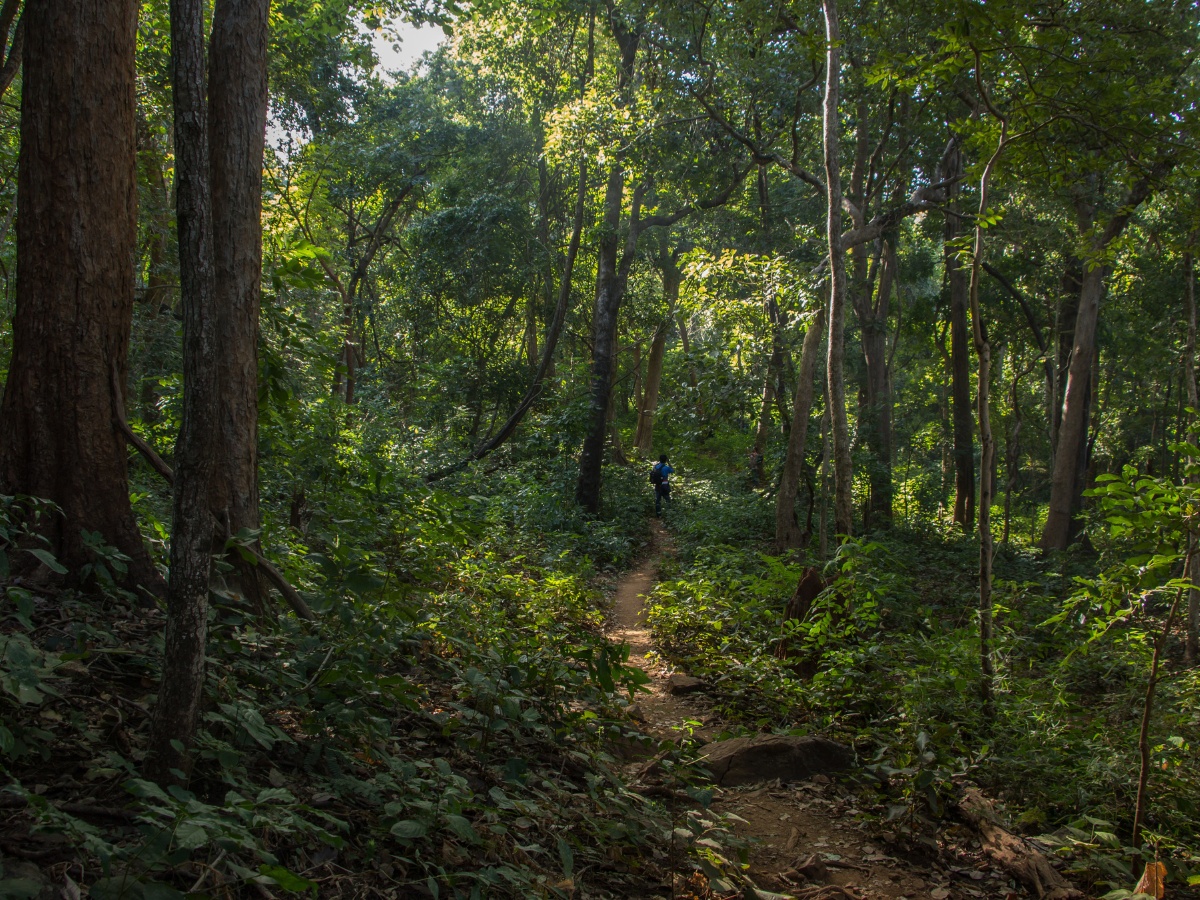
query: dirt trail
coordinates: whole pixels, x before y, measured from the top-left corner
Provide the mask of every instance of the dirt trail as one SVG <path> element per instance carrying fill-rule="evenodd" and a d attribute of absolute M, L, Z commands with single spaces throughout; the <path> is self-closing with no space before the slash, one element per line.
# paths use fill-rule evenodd
<path fill-rule="evenodd" d="M 739 835 L 751 840 L 749 874 L 760 888 L 810 900 L 846 900 L 851 897 L 897 900 L 962 900 L 991 897 L 1015 899 L 1013 884 L 989 866 L 970 836 L 944 843 L 936 859 L 910 852 L 879 824 L 878 810 L 865 808 L 851 789 L 821 775 L 809 782 L 755 785 L 742 788 L 714 788 L 714 809 L 746 820 L 737 826 Z M 645 601 L 655 585 L 660 559 L 675 552 L 670 534 L 654 519 L 651 552 L 617 584 L 608 631 L 610 638 L 630 644 L 630 663 L 643 669 L 651 678 L 650 691 L 639 696 L 631 714 L 645 732 L 660 739 L 678 737 L 688 721 L 702 723 L 691 727 L 694 737 L 710 742 L 725 728 L 702 693 L 676 697 L 668 691 L 668 678 L 675 670 L 656 653 L 644 612 Z M 817 863 L 805 869 L 804 863 L 816 856 Z"/>

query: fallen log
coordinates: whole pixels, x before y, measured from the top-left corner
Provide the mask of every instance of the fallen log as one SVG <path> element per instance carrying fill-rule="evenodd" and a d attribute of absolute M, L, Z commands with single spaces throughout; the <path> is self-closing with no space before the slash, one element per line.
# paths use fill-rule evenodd
<path fill-rule="evenodd" d="M 978 832 L 983 850 L 999 866 L 1041 900 L 1076 900 L 1085 896 L 1065 879 L 1036 848 L 1007 830 L 996 813 L 991 802 L 976 789 L 968 788 L 956 807 L 962 818 Z"/>

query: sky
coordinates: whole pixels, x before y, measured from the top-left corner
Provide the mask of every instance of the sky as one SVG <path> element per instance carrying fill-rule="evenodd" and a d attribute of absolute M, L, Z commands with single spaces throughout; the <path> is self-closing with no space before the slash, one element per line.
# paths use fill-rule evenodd
<path fill-rule="evenodd" d="M 400 38 L 400 44 L 393 44 L 388 33 L 377 33 L 374 37 L 374 46 L 383 70 L 388 71 L 402 70 L 407 72 L 411 70 L 425 52 L 434 50 L 448 39 L 440 26 L 417 26 L 404 22 L 397 22 L 387 31 L 396 33 Z"/>

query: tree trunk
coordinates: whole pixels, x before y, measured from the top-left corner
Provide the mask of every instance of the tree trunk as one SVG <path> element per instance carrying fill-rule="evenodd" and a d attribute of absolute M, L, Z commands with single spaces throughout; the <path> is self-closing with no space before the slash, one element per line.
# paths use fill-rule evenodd
<path fill-rule="evenodd" d="M 703 403 L 700 396 L 698 385 L 698 379 L 695 364 L 691 355 L 690 338 L 687 326 L 687 317 L 681 312 L 677 317 L 677 324 L 681 345 L 686 362 L 689 387 L 694 403 L 694 408 L 697 418 L 702 421 L 705 415 Z"/>
<path fill-rule="evenodd" d="M 593 350 L 591 392 L 588 414 L 589 425 L 580 456 L 580 468 L 576 494 L 578 503 L 593 515 L 599 511 L 602 459 L 607 430 L 610 389 L 614 368 L 617 319 L 622 293 L 617 263 L 617 253 L 620 242 L 618 231 L 624 191 L 624 169 L 615 163 L 610 170 L 605 198 L 603 228 L 598 251 L 597 286 L 593 320 Z"/>
<path fill-rule="evenodd" d="M 0 97 L 2 97 L 14 80 L 22 65 L 25 27 L 23 17 L 17 20 L 3 65 L 0 69 Z M 0 21 L 0 51 L 3 51 L 3 42 L 7 40 L 11 23 L 11 16 L 15 14 L 19 4 L 18 0 L 10 0 L 4 5 L 3 17 Z"/>
<path fill-rule="evenodd" d="M 267 100 L 267 47 L 269 0 L 215 0 L 212 24 L 209 97 L 217 339 L 221 354 L 220 414 L 216 420 L 219 464 L 213 481 L 212 508 L 230 535 L 260 528 L 257 458 L 258 397 L 258 346 L 262 259 L 261 196 Z M 252 601 L 259 597 L 256 570 L 235 556 L 241 588 Z"/>
<path fill-rule="evenodd" d="M 1092 370 L 1095 355 L 1099 305 L 1103 293 L 1107 266 L 1085 264 L 1079 291 L 1079 302 L 1074 324 L 1072 349 L 1055 449 L 1048 516 L 1040 543 L 1043 550 L 1065 550 L 1076 537 L 1075 518 L 1080 506 L 1086 468 L 1089 416 L 1093 393 Z M 1158 183 L 1169 174 L 1174 164 L 1173 156 L 1165 156 L 1152 166 L 1149 172 L 1129 189 L 1109 221 L 1091 243 L 1092 256 L 1100 256 L 1124 230 L 1137 209 L 1153 192 Z M 1094 213 L 1081 201 L 1080 229 L 1093 229 Z"/>
<path fill-rule="evenodd" d="M 767 369 L 764 379 L 753 447 L 755 463 L 755 475 L 760 481 L 764 471 L 763 459 L 772 423 L 772 409 L 775 397 L 775 386 L 777 379 L 777 369 L 780 364 L 779 347 L 775 347 L 768 361 Z"/>
<path fill-rule="evenodd" d="M 890 300 L 897 266 L 894 237 L 884 239 L 881 254 L 881 273 L 874 303 L 868 293 L 856 310 L 859 320 L 866 373 L 865 402 L 860 413 L 860 427 L 870 459 L 868 473 L 870 492 L 864 523 L 864 530 L 887 527 L 891 524 L 893 495 L 891 466 L 892 446 L 891 400 L 887 336 L 887 323 L 890 311 Z"/>
<path fill-rule="evenodd" d="M 125 582 L 157 593 L 163 586 L 139 534 L 129 499 L 126 446 L 114 421 L 125 385 L 134 290 L 133 262 L 136 249 L 135 45 L 138 5 L 134 0 L 62 0 L 30 4 L 24 15 L 25 59 L 21 106 L 21 149 L 18 172 L 17 279 L 12 355 L 0 413 L 0 476 L 5 492 L 53 500 L 63 512 L 41 523 L 50 550 L 72 571 L 92 560 L 81 533 L 94 530 L 132 559 Z"/>
<path fill-rule="evenodd" d="M 206 114 L 204 50 L 204 0 L 173 0 L 171 7 L 172 73 L 175 127 L 176 195 L 183 319 L 183 418 L 175 452 L 173 522 L 162 677 L 153 719 L 146 773 L 157 782 L 173 781 L 172 770 L 187 772 L 203 692 L 213 525 L 210 499 L 216 444 L 212 424 L 218 416 L 218 350 L 216 343 L 208 130 Z"/>
<path fill-rule="evenodd" d="M 1023 424 L 1019 392 L 1021 378 L 1024 372 L 1018 371 L 1014 364 L 1010 392 L 1010 407 L 1013 423 L 1006 442 L 1006 454 L 1005 458 L 1006 478 L 1003 518 L 1002 544 L 1007 547 L 1010 540 L 1010 530 L 1012 499 L 1012 494 L 1017 482 L 1020 456 L 1020 434 Z"/>
<path fill-rule="evenodd" d="M 1197 314 L 1195 290 L 1194 256 L 1190 251 L 1184 254 L 1185 292 L 1188 323 L 1184 365 L 1184 374 L 1189 408 L 1200 411 L 1200 394 L 1198 396 L 1195 360 L 1197 337 Z M 1185 661 L 1191 665 L 1200 660 L 1200 590 L 1190 588 L 1186 624 Z M 1200 554 L 1193 552 L 1190 558 L 1191 562 L 1189 577 L 1192 583 L 1200 586 Z M 1194 445 L 1200 442 L 1194 413 L 1187 440 Z"/>
<path fill-rule="evenodd" d="M 623 275 L 627 275 L 637 236 L 637 219 L 640 193 L 635 192 L 627 251 L 620 268 L 617 259 L 620 242 L 619 230 L 624 194 L 624 167 L 618 159 L 610 167 L 603 209 L 603 221 L 598 250 L 596 295 L 593 322 L 593 360 L 587 430 L 580 455 L 576 500 L 585 511 L 594 514 L 599 512 L 604 444 L 606 440 L 610 386 L 614 371 L 617 319 L 625 287 Z M 617 89 L 619 105 L 628 103 L 627 91 L 632 81 L 640 33 L 636 28 L 630 29 L 610 6 L 609 24 L 620 52 Z"/>
<path fill-rule="evenodd" d="M 827 232 L 830 269 L 829 330 L 827 364 L 827 380 L 830 405 L 834 471 L 834 523 L 836 534 L 850 536 L 853 530 L 853 477 L 847 418 L 844 379 L 844 348 L 846 277 L 844 254 L 841 246 L 842 200 L 839 153 L 840 125 L 839 119 L 840 35 L 836 0 L 822 0 L 826 30 L 826 88 L 823 112 L 823 139 L 827 194 Z"/>
<path fill-rule="evenodd" d="M 1092 395 L 1091 381 L 1099 303 L 1104 290 L 1105 265 L 1087 268 L 1083 276 L 1078 309 L 1075 321 L 1074 336 L 1056 445 L 1055 462 L 1051 479 L 1051 496 L 1046 525 L 1042 534 L 1041 547 L 1045 550 L 1065 550 L 1077 536 L 1075 520 L 1079 508 L 1082 482 L 1079 478 L 1081 455 L 1085 453 Z"/>
<path fill-rule="evenodd" d="M 820 481 L 821 485 L 819 529 L 819 558 L 824 562 L 828 557 L 828 513 L 829 471 L 831 451 L 830 433 L 830 409 L 828 399 L 828 386 L 826 385 L 825 409 L 822 418 L 822 455 L 820 469 Z"/>
<path fill-rule="evenodd" d="M 671 335 L 671 323 L 674 316 L 674 309 L 679 298 L 679 284 L 684 275 L 674 265 L 671 259 L 662 270 L 662 291 L 666 296 L 668 306 L 666 316 L 654 331 L 654 339 L 650 344 L 650 356 L 646 365 L 646 388 L 642 396 L 642 403 L 637 415 L 637 433 L 633 444 L 644 458 L 654 453 L 654 416 L 659 407 L 659 389 L 662 383 L 662 366 L 666 357 L 667 335 Z"/>
<path fill-rule="evenodd" d="M 824 335 L 825 311 L 822 307 L 809 327 L 804 339 L 792 414 L 792 423 L 776 501 L 775 550 L 780 552 L 801 546 L 805 538 L 795 515 L 795 506 L 801 480 L 804 472 L 808 424 L 812 406 L 816 368 L 821 342 Z"/>
<path fill-rule="evenodd" d="M 641 341 L 634 341 L 631 347 L 633 384 L 625 408 L 627 413 L 629 409 L 629 402 L 632 402 L 633 407 L 638 416 L 638 420 L 635 425 L 635 445 L 636 447 L 637 434 L 641 427 L 640 419 L 644 396 L 644 383 Z"/>
<path fill-rule="evenodd" d="M 996 148 L 987 163 L 981 176 L 969 287 L 969 299 L 974 345 L 978 362 L 977 409 L 981 447 L 979 510 L 978 518 L 979 538 L 979 622 L 981 675 L 980 690 L 984 721 L 990 726 L 994 717 L 993 603 L 992 599 L 994 542 L 991 527 L 991 509 L 993 500 L 995 444 L 990 419 L 991 348 L 983 324 L 979 299 L 979 287 L 982 271 L 985 229 L 983 222 L 987 209 L 990 180 L 996 164 L 1007 143 L 1008 123 L 1001 118 L 1001 134 Z M 977 58 L 975 77 L 981 96 L 995 115 L 982 85 Z"/>
<path fill-rule="evenodd" d="M 954 523 L 960 525 L 967 534 L 974 528 L 975 487 L 972 400 L 971 396 L 967 313 L 968 299 L 968 273 L 959 260 L 952 243 L 958 236 L 958 218 L 948 214 L 945 221 L 944 262 L 949 293 L 951 405 L 955 483 Z M 951 177 L 962 174 L 961 151 L 956 149 L 946 175 Z M 957 185 L 950 188 L 950 202 L 953 206 L 958 191 Z"/>

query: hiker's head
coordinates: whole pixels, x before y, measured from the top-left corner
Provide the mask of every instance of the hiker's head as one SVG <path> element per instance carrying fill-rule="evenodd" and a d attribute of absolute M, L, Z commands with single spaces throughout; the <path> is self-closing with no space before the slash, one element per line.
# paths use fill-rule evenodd
<path fill-rule="evenodd" d="M 663 454 L 659 456 L 659 462 L 662 463 L 667 463 L 668 459 L 667 455 Z"/>

